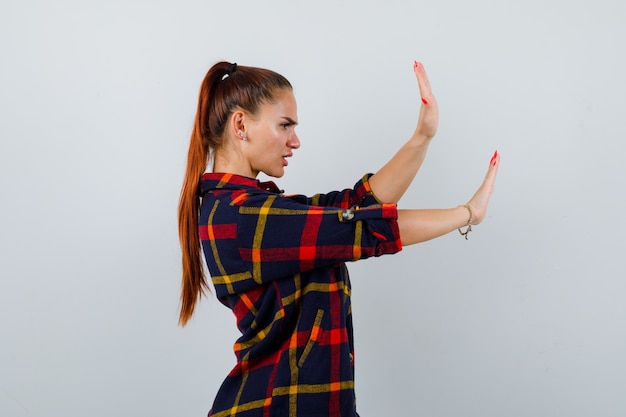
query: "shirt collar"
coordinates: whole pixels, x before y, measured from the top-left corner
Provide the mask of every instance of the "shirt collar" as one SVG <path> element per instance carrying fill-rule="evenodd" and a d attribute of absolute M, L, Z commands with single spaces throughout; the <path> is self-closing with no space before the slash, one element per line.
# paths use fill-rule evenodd
<path fill-rule="evenodd" d="M 267 192 L 281 194 L 285 192 L 279 189 L 273 181 L 262 182 L 256 179 L 229 173 L 217 173 L 213 172 L 203 174 L 200 184 L 200 194 L 203 195 L 207 192 L 216 189 L 226 189 L 237 190 L 249 188 L 262 190 Z"/>

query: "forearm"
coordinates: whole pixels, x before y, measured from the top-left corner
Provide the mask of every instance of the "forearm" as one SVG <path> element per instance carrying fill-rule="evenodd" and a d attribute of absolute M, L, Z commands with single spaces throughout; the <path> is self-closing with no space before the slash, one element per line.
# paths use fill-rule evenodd
<path fill-rule="evenodd" d="M 373 193 L 380 201 L 397 203 L 406 191 L 420 168 L 426 155 L 430 139 L 414 136 L 377 172 L 368 180 Z"/>
<path fill-rule="evenodd" d="M 456 208 L 444 209 L 398 210 L 398 222 L 402 244 L 404 246 L 422 242 L 444 235 L 468 224 L 470 217 L 468 209 L 462 205 Z"/>
<path fill-rule="evenodd" d="M 428 78 L 422 64 L 415 61 L 413 68 L 418 82 L 422 104 L 420 108 L 417 126 L 411 138 L 394 156 L 386 165 L 370 178 L 369 183 L 373 192 L 381 201 L 397 203 L 408 188 L 421 166 L 426 155 L 429 144 L 436 133 L 438 125 L 438 104 L 432 93 Z"/>

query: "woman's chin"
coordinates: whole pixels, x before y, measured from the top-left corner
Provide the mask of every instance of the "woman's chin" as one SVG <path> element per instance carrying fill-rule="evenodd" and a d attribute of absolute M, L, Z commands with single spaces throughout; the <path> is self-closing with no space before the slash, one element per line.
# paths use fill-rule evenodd
<path fill-rule="evenodd" d="M 284 168 L 280 168 L 282 169 L 278 169 L 270 171 L 263 171 L 264 174 L 270 177 L 277 178 L 281 178 L 284 174 L 285 173 Z"/>

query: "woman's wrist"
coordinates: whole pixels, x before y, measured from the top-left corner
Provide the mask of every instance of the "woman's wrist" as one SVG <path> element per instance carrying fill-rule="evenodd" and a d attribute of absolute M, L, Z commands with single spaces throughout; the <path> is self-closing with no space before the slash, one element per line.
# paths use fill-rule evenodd
<path fill-rule="evenodd" d="M 429 145 L 433 137 L 429 137 L 425 135 L 415 132 L 411 137 L 409 141 L 409 143 L 419 148 L 423 148 L 426 149 Z"/>
<path fill-rule="evenodd" d="M 457 206 L 464 209 L 467 216 L 467 221 L 463 224 L 460 226 L 466 226 L 470 225 L 475 224 L 474 222 L 475 220 L 473 212 L 469 204 L 469 203 L 466 204 Z"/>
<path fill-rule="evenodd" d="M 459 205 L 457 208 L 462 211 L 465 216 L 465 223 L 458 227 L 457 229 L 462 236 L 468 241 L 468 235 L 472 230 L 472 226 L 475 220 L 474 215 L 469 203 L 463 205 Z M 466 227 L 464 231 L 461 228 Z"/>

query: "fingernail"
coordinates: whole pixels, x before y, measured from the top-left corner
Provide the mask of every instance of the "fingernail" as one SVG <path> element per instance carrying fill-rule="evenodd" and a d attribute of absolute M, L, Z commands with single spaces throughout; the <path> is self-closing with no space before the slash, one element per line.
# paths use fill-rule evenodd
<path fill-rule="evenodd" d="M 419 65 L 420 64 L 416 61 L 414 61 L 414 69 L 417 69 Z"/>
<path fill-rule="evenodd" d="M 491 159 L 490 164 L 493 166 L 497 165 L 496 164 L 497 159 L 498 155 L 498 151 L 496 150 L 494 153 L 494 154 Z"/>
<path fill-rule="evenodd" d="M 428 100 L 426 98 L 422 97 L 421 100 L 423 103 L 423 104 L 427 105 L 428 104 Z"/>

